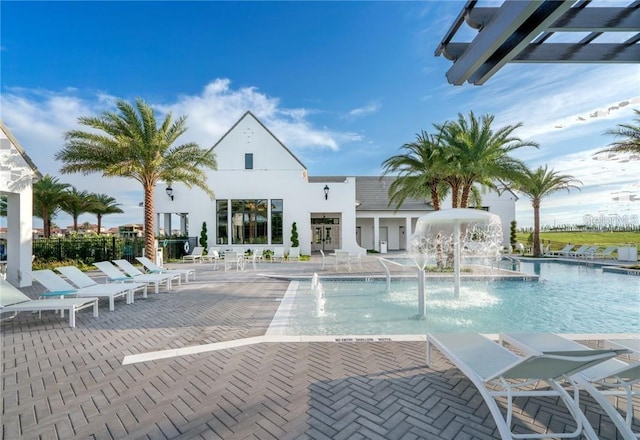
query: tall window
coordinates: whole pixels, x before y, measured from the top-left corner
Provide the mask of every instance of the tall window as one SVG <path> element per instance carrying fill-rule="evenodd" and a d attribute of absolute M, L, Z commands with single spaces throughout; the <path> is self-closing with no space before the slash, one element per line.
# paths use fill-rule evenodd
<path fill-rule="evenodd" d="M 267 209 L 268 205 L 266 200 L 231 200 L 232 218 L 232 244 L 267 244 L 267 223 L 268 219 L 267 214 Z"/>
<path fill-rule="evenodd" d="M 271 199 L 271 244 L 283 244 L 283 199 Z"/>
<path fill-rule="evenodd" d="M 216 200 L 217 224 L 217 244 L 228 244 L 228 200 Z"/>
<path fill-rule="evenodd" d="M 245 153 L 245 169 L 253 169 L 253 154 L 251 153 Z"/>

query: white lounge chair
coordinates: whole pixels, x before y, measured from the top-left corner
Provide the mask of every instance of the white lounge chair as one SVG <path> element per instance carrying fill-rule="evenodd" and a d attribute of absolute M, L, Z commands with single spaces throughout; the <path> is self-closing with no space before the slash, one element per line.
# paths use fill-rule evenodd
<path fill-rule="evenodd" d="M 576 245 L 569 244 L 560 250 L 556 251 L 551 251 L 550 250 L 549 255 L 554 256 L 568 256 L 571 251 L 575 246 Z"/>
<path fill-rule="evenodd" d="M 583 252 L 584 252 L 592 246 L 588 245 L 581 245 L 579 248 L 573 251 L 568 252 L 567 255 L 571 257 L 577 257 L 581 256 Z"/>
<path fill-rule="evenodd" d="M 284 247 L 278 247 L 274 248 L 273 253 L 271 256 L 271 262 L 278 262 L 276 261 L 284 262 L 285 258 Z"/>
<path fill-rule="evenodd" d="M 159 285 L 164 282 L 166 283 L 168 288 L 170 289 L 170 283 L 163 278 L 157 276 L 159 275 L 149 274 L 145 275 L 144 278 L 137 277 L 135 278 L 130 276 L 123 272 L 110 262 L 106 261 L 94 262 L 94 265 L 105 274 L 108 283 L 129 283 L 133 282 L 137 283 L 140 282 L 154 285 L 155 289 L 155 293 L 159 293 Z"/>
<path fill-rule="evenodd" d="M 593 258 L 600 247 L 600 246 L 596 245 L 592 245 L 590 246 L 589 246 L 585 249 L 579 252 L 576 252 L 575 257 L 580 258 Z"/>
<path fill-rule="evenodd" d="M 156 274 L 147 274 L 141 271 L 128 261 L 123 259 L 113 260 L 113 261 L 120 269 L 135 280 L 141 282 L 155 282 L 156 279 L 161 283 L 166 283 L 168 290 L 171 290 L 173 280 L 177 280 L 179 287 L 181 284 L 181 275 L 178 273 Z"/>
<path fill-rule="evenodd" d="M 609 246 L 604 249 L 604 250 L 596 252 L 595 257 L 598 257 L 603 259 L 614 258 L 614 257 L 613 253 L 618 250 L 618 246 Z"/>
<path fill-rule="evenodd" d="M 631 386 L 640 380 L 640 363 L 630 364 L 617 359 L 610 359 L 599 364 L 584 370 L 572 376 L 573 380 L 594 398 L 616 426 L 624 439 L 631 440 L 636 440 L 640 433 L 633 433 L 631 428 L 634 414 L 633 401 L 633 396 L 640 395 L 640 391 L 634 391 Z M 534 333 L 532 334 L 500 334 L 500 341 L 514 346 L 526 353 L 532 353 L 554 351 L 570 351 L 590 352 L 591 348 L 579 343 L 556 334 L 542 333 Z M 612 395 L 626 397 L 626 420 L 605 396 Z M 618 344 L 617 349 L 629 349 L 623 344 Z"/>
<path fill-rule="evenodd" d="M 143 298 L 147 298 L 147 283 L 128 283 L 127 285 L 107 284 L 100 284 L 76 267 L 74 266 L 57 267 L 56 270 L 63 274 L 68 279 L 79 288 L 86 288 L 95 286 L 99 286 L 98 288 L 116 291 L 121 291 L 125 288 L 129 288 L 131 295 L 130 302 L 134 303 L 134 296 L 136 291 L 142 292 Z"/>
<path fill-rule="evenodd" d="M 190 274 L 193 280 L 195 280 L 196 273 L 195 269 L 166 269 L 153 263 L 151 260 L 146 257 L 136 257 L 136 261 L 137 260 L 144 266 L 148 273 L 155 274 L 176 274 L 183 275 L 185 283 L 188 283 Z"/>
<path fill-rule="evenodd" d="M 619 354 L 614 350 L 601 350 L 574 352 L 538 353 L 522 357 L 480 334 L 459 333 L 439 334 L 428 333 L 427 338 L 427 364 L 430 364 L 431 347 L 435 347 L 469 378 L 481 394 L 490 410 L 502 439 L 531 438 L 576 438 L 582 435 L 589 439 L 596 440 L 598 436 L 579 407 L 578 393 L 574 386 L 573 397 L 558 381 L 612 358 Z M 532 433 L 514 434 L 511 430 L 513 411 L 513 397 L 559 396 L 576 422 L 575 432 L 565 433 Z M 506 416 L 500 411 L 496 398 L 507 398 Z M 531 389 L 531 385 L 541 380 L 551 387 Z"/>
<path fill-rule="evenodd" d="M 73 329 L 76 325 L 76 312 L 85 308 L 93 307 L 93 317 L 98 317 L 98 297 L 68 298 L 61 298 L 38 300 L 32 300 L 4 279 L 0 278 L 0 313 L 11 313 L 16 314 L 23 311 L 31 312 L 54 311 L 62 310 L 67 312 L 69 316 L 69 326 Z M 64 313 L 60 316 L 64 317 Z"/>
<path fill-rule="evenodd" d="M 291 247 L 289 251 L 289 253 L 287 257 L 288 261 L 300 261 L 300 248 L 298 247 Z"/>
<path fill-rule="evenodd" d="M 131 304 L 133 295 L 132 289 L 128 287 L 113 288 L 107 285 L 99 285 L 79 288 L 74 286 L 51 270 L 50 269 L 31 271 L 31 277 L 51 292 L 58 292 L 71 291 L 75 290 L 75 297 L 104 297 L 109 299 L 109 311 L 115 311 L 115 299 L 120 297 L 124 298 L 127 304 Z"/>
<path fill-rule="evenodd" d="M 194 263 L 198 262 L 202 262 L 202 258 L 204 251 L 204 247 L 197 246 L 193 248 L 192 253 L 188 255 L 184 255 L 182 259 L 183 263 L 186 262 L 190 262 Z"/>

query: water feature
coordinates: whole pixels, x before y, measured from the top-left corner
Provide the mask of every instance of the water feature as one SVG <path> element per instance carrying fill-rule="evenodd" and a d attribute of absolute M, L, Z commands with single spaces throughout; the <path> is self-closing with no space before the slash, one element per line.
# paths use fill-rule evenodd
<path fill-rule="evenodd" d="M 418 219 L 414 233 L 411 238 L 410 257 L 417 270 L 418 292 L 418 312 L 413 318 L 420 319 L 425 319 L 426 315 L 425 288 L 425 271 L 428 265 L 432 264 L 441 269 L 448 267 L 452 268 L 453 296 L 459 299 L 460 293 L 461 266 L 465 260 L 476 265 L 490 265 L 494 262 L 499 260 L 502 246 L 502 230 L 500 217 L 494 214 L 482 210 L 461 208 L 442 210 L 427 214 Z M 388 276 L 390 272 L 383 262 L 398 263 L 388 259 L 380 259 Z"/>

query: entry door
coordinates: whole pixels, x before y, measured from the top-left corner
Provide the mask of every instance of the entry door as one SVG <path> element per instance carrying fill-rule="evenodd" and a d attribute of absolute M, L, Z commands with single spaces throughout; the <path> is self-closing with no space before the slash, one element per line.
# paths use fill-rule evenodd
<path fill-rule="evenodd" d="M 337 225 L 315 225 L 313 233 L 313 246 L 314 250 L 333 250 L 339 247 L 339 229 Z"/>

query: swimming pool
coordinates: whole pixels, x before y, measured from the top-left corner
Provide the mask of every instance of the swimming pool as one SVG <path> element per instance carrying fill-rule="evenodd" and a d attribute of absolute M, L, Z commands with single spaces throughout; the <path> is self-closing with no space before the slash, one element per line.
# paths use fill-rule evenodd
<path fill-rule="evenodd" d="M 453 299 L 451 280 L 425 280 L 426 320 L 415 320 L 417 301 L 417 280 L 393 281 L 389 292 L 384 281 L 356 281 L 320 280 L 324 291 L 324 301 L 312 290 L 310 282 L 300 282 L 286 305 L 282 303 L 277 326 L 273 324 L 267 334 L 293 335 L 423 335 L 427 332 L 473 332 L 488 333 L 511 332 L 602 333 L 640 333 L 640 277 L 603 272 L 598 268 L 552 262 L 522 262 L 520 272 L 540 276 L 539 281 L 498 280 L 494 281 L 462 281 L 460 299 Z"/>

